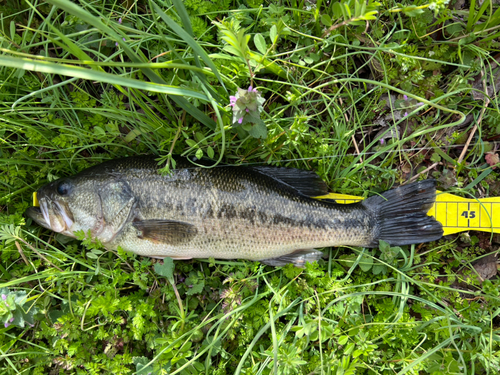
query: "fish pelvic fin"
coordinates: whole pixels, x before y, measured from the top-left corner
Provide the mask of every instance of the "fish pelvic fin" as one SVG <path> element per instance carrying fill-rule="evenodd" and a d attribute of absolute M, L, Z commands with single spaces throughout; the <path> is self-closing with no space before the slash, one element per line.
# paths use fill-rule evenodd
<path fill-rule="evenodd" d="M 433 241 L 437 240 L 443 236 L 443 232 L 442 225 L 431 216 L 428 216 L 427 213 L 434 203 L 436 195 L 436 184 L 435 180 L 429 179 L 408 184 L 386 192 L 380 196 L 372 196 L 362 203 L 373 212 L 375 213 L 377 220 L 377 227 L 375 238 L 367 247 L 379 247 L 379 240 L 382 240 L 394 246 L 399 246 Z"/>
<path fill-rule="evenodd" d="M 260 260 L 259 261 L 264 264 L 272 266 L 284 266 L 290 263 L 299 268 L 304 268 L 306 262 L 312 262 L 317 261 L 322 258 L 323 253 L 320 251 L 312 249 L 307 250 L 297 250 L 292 253 L 284 255 L 279 257 Z"/>

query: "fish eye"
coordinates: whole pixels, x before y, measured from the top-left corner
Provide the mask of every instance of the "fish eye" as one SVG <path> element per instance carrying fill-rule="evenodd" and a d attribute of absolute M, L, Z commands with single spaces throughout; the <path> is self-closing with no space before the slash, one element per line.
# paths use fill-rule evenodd
<path fill-rule="evenodd" d="M 57 187 L 57 193 L 62 196 L 68 195 L 70 193 L 71 187 L 70 183 L 66 181 L 62 181 L 64 182 L 59 183 Z"/>

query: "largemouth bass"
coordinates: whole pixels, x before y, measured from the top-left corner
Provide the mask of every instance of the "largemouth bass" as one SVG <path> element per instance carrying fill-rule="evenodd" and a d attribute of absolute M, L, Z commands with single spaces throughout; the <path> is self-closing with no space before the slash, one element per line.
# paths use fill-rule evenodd
<path fill-rule="evenodd" d="M 30 207 L 25 213 L 41 226 L 71 237 L 81 230 L 100 240 L 106 248 L 113 250 L 120 246 L 124 250 L 155 258 L 171 257 L 175 259 L 207 258 L 230 259 L 248 259 L 278 266 L 291 263 L 302 267 L 306 261 L 318 260 L 322 254 L 314 248 L 345 245 L 376 247 L 382 239 L 394 246 L 438 240 L 443 234 L 441 224 L 427 214 L 435 199 L 435 181 L 427 180 L 406 185 L 352 205 L 342 205 L 311 198 L 327 193 L 327 186 L 314 172 L 295 169 L 263 166 L 249 167 L 220 166 L 213 168 L 200 168 L 183 158 L 176 158 L 176 168 L 170 175 L 161 175 L 154 156 L 140 156 L 108 161 L 90 168 L 74 176 L 58 180 L 41 187 L 37 193 L 40 207 Z"/>

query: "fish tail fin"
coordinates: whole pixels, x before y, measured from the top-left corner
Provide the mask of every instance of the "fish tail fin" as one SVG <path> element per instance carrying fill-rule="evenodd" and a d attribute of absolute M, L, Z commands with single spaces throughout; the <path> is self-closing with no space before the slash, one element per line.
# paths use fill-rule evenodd
<path fill-rule="evenodd" d="M 397 246 L 434 241 L 442 237 L 443 233 L 442 225 L 431 216 L 428 216 L 427 213 L 434 203 L 436 194 L 436 184 L 435 180 L 429 179 L 402 186 L 386 192 L 380 196 L 369 197 L 363 204 L 377 214 L 377 233 L 376 238 L 367 247 L 377 247 L 380 239 L 394 246 Z"/>

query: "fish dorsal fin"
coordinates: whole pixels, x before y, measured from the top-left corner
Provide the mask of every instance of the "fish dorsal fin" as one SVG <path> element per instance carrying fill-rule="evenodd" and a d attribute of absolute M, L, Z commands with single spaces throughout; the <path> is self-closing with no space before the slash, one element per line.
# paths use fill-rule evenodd
<path fill-rule="evenodd" d="M 138 238 L 147 239 L 157 243 L 163 243 L 169 245 L 180 245 L 190 241 L 198 232 L 197 228 L 192 224 L 178 221 L 170 220 L 134 220 L 132 224 L 138 231 Z"/>
<path fill-rule="evenodd" d="M 280 168 L 263 166 L 250 167 L 259 173 L 263 174 L 291 187 L 299 193 L 306 196 L 318 196 L 326 194 L 328 192 L 328 188 L 325 182 L 313 171 L 309 171 L 291 168 Z"/>
<path fill-rule="evenodd" d="M 260 262 L 267 265 L 276 266 L 284 266 L 290 263 L 294 264 L 297 268 L 304 268 L 306 262 L 312 262 L 317 261 L 322 258 L 323 253 L 317 250 L 311 249 L 306 250 L 297 250 L 292 253 L 284 255 L 279 257 L 260 260 Z"/>

